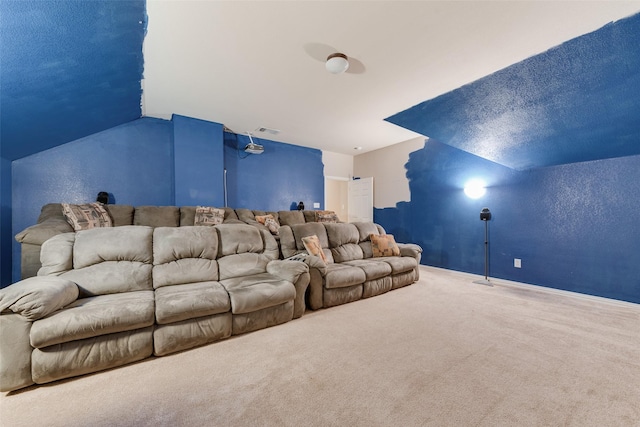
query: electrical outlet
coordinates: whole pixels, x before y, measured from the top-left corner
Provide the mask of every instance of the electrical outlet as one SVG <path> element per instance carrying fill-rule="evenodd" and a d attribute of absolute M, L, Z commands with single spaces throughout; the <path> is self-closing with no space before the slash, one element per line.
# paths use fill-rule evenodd
<path fill-rule="evenodd" d="M 313 208 L 315 209 L 319 209 L 320 207 L 320 203 L 318 202 L 314 202 L 313 204 Z"/>
<path fill-rule="evenodd" d="M 514 258 L 514 267 L 517 268 L 521 268 L 521 259 L 517 258 Z"/>

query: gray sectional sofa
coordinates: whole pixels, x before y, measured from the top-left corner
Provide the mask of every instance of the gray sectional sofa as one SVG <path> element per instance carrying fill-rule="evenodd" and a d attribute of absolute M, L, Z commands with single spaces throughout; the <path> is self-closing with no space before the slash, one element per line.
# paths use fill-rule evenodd
<path fill-rule="evenodd" d="M 24 245 L 37 247 L 38 263 L 37 276 L 29 277 L 0 290 L 0 391 L 9 391 L 115 367 L 154 356 L 161 356 L 286 322 L 302 316 L 307 306 L 315 310 L 378 295 L 417 281 L 422 250 L 418 245 L 395 243 L 380 225 L 372 223 L 334 223 L 314 222 L 315 216 L 305 211 L 284 211 L 269 213 L 279 220 L 278 239 L 254 218 L 267 212 L 225 208 L 224 223 L 214 226 L 193 226 L 196 207 L 138 207 L 107 205 L 115 226 L 72 232 L 58 212 L 59 205 L 47 205 L 43 209 L 44 220 L 20 234 Z M 391 253 L 381 251 L 377 240 L 394 242 Z M 38 239 L 51 235 L 38 245 L 25 240 L 38 234 Z M 305 247 L 310 237 L 315 243 L 315 247 Z"/>
<path fill-rule="evenodd" d="M 61 203 L 50 203 L 42 207 L 37 223 L 19 232 L 14 238 L 21 244 L 21 279 L 35 276 L 40 268 L 40 247 L 48 239 L 56 235 L 74 231 L 63 215 Z M 113 220 L 113 226 L 136 225 L 158 227 L 168 227 L 193 226 L 196 209 L 196 206 L 141 206 L 135 207 L 128 205 L 109 204 L 104 206 Z M 288 225 L 299 224 L 316 220 L 316 211 L 286 211 L 270 212 L 246 209 L 234 209 L 227 207 L 219 209 L 225 209 L 224 223 L 247 223 L 266 230 L 267 228 L 255 220 L 256 215 L 272 214 L 280 225 Z"/>
<path fill-rule="evenodd" d="M 280 227 L 280 241 L 281 251 L 284 257 L 291 257 L 306 252 L 303 239 L 308 236 L 318 236 L 326 261 L 322 260 L 315 256 L 306 257 L 306 261 L 310 268 L 310 281 L 307 298 L 308 308 L 316 309 L 338 305 L 373 296 L 413 283 L 419 279 L 419 266 L 422 249 L 419 245 L 398 243 L 399 255 L 374 257 L 372 248 L 371 235 L 385 235 L 385 230 L 380 225 L 369 222 L 355 222 L 353 223 L 307 223 Z"/>
<path fill-rule="evenodd" d="M 309 280 L 308 266 L 302 261 L 279 260 L 278 246 L 272 234 L 246 224 L 223 224 L 213 227 L 168 227 L 128 226 L 101 228 L 56 235 L 42 244 L 42 266 L 37 276 L 26 279 L 0 290 L 0 391 L 8 391 L 119 366 L 153 356 L 161 356 L 285 322 L 302 315 L 305 309 L 305 293 Z"/>

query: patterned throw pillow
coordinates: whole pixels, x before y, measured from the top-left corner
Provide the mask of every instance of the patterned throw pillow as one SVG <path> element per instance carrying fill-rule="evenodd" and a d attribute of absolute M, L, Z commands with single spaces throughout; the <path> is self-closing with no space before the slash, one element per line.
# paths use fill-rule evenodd
<path fill-rule="evenodd" d="M 105 208 L 101 203 L 94 203 L 74 205 L 74 204 L 62 203 L 62 211 L 68 223 L 73 227 L 74 231 L 84 230 L 99 227 L 112 227 L 113 225 L 111 217 Z"/>
<path fill-rule="evenodd" d="M 220 209 L 211 207 L 201 206 L 197 206 L 194 219 L 194 226 L 213 226 L 218 225 L 223 223 L 225 213 L 224 209 Z"/>
<path fill-rule="evenodd" d="M 333 211 L 328 211 L 324 210 L 326 211 L 315 211 L 315 218 L 316 222 L 327 223 L 337 223 L 339 220 L 337 214 Z"/>
<path fill-rule="evenodd" d="M 273 216 L 274 215 L 268 214 L 266 215 L 259 215 L 255 216 L 256 221 L 266 226 L 270 231 L 273 235 L 278 235 L 280 226 Z"/>
<path fill-rule="evenodd" d="M 400 251 L 398 246 L 395 241 L 394 236 L 390 234 L 380 235 L 374 234 L 370 234 L 370 238 L 372 246 L 373 257 L 400 256 Z"/>
<path fill-rule="evenodd" d="M 303 237 L 302 240 L 305 248 L 310 255 L 316 256 L 322 259 L 326 264 L 327 260 L 322 248 L 319 239 L 317 235 L 313 235 L 311 236 Z"/>

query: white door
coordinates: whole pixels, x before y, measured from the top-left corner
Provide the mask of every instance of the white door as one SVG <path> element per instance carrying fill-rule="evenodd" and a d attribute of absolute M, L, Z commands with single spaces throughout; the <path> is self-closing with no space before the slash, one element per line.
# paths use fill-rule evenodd
<path fill-rule="evenodd" d="M 368 177 L 349 181 L 348 192 L 349 196 L 348 211 L 348 222 L 364 221 L 373 222 L 373 177 Z"/>

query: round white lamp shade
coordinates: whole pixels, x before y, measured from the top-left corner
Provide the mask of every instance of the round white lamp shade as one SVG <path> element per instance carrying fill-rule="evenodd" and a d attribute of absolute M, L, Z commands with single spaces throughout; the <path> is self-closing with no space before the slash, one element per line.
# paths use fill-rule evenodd
<path fill-rule="evenodd" d="M 486 186 L 485 182 L 479 179 L 472 179 L 466 183 L 464 188 L 464 192 L 469 198 L 473 199 L 477 199 L 483 197 L 486 193 Z"/>
<path fill-rule="evenodd" d="M 346 55 L 339 53 L 334 53 L 327 58 L 326 65 L 326 69 L 331 73 L 335 74 L 339 74 L 345 72 L 349 67 L 349 63 Z"/>

